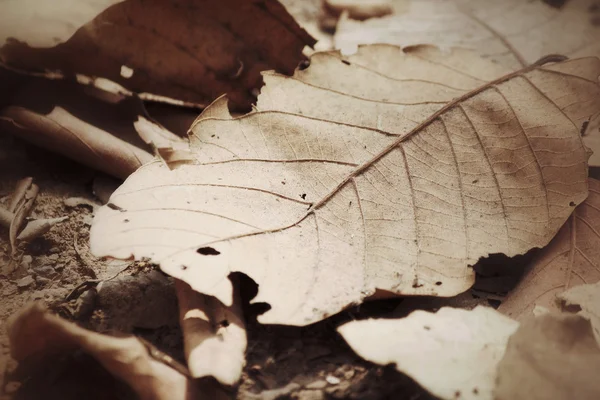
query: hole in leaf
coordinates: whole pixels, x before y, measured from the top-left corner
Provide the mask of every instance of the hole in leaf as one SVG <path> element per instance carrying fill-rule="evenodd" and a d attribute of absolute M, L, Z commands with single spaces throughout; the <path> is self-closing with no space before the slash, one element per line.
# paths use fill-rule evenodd
<path fill-rule="evenodd" d="M 197 253 L 203 255 L 219 255 L 220 253 L 219 251 L 211 247 L 204 247 L 197 249 Z"/>
<path fill-rule="evenodd" d="M 349 61 L 345 60 L 341 60 L 342 62 L 343 63 L 347 65 L 351 65 L 351 63 Z"/>
<path fill-rule="evenodd" d="M 229 321 L 225 319 L 225 320 L 220 321 L 218 324 L 220 327 L 225 327 L 225 328 L 229 326 L 230 325 Z"/>
<path fill-rule="evenodd" d="M 587 129 L 588 125 L 589 127 L 589 120 L 587 120 L 582 123 L 582 125 L 580 131 L 581 136 L 585 136 Z"/>
<path fill-rule="evenodd" d="M 304 193 L 299 196 L 304 200 L 306 199 L 306 193 Z"/>
<path fill-rule="evenodd" d="M 128 219 L 124 219 L 123 222 L 126 223 L 130 222 L 130 220 Z"/>
<path fill-rule="evenodd" d="M 492 299 L 488 299 L 487 301 L 489 305 L 495 309 L 496 309 L 500 306 L 501 302 L 500 300 Z"/>
<path fill-rule="evenodd" d="M 422 327 L 426 330 L 429 330 L 427 331 L 431 330 L 431 327 L 427 326 Z"/>
<path fill-rule="evenodd" d="M 576 203 L 572 201 L 569 203 L 569 206 L 574 207 L 576 206 Z"/>
<path fill-rule="evenodd" d="M 181 270 L 186 270 L 188 267 L 184 265 L 182 265 L 180 266 Z"/>
<path fill-rule="evenodd" d="M 303 70 L 307 69 L 310 65 L 310 61 L 308 60 L 304 60 L 299 63 L 298 68 L 299 70 Z"/>
<path fill-rule="evenodd" d="M 435 285 L 440 286 L 442 285 L 442 282 L 441 281 L 437 281 L 435 284 Z"/>

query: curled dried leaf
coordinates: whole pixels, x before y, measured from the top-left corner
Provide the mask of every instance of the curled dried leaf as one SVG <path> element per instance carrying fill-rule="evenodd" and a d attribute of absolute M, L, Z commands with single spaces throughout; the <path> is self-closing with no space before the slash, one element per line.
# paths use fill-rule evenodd
<path fill-rule="evenodd" d="M 89 331 L 49 313 L 37 302 L 26 307 L 13 317 L 8 329 L 12 357 L 21 363 L 37 365 L 48 356 L 81 349 L 95 358 L 112 374 L 125 382 L 144 400 L 184 400 L 197 397 L 196 388 L 186 375 L 161 361 L 155 356 L 156 350 L 151 353 L 147 345 L 134 337 L 114 337 Z"/>

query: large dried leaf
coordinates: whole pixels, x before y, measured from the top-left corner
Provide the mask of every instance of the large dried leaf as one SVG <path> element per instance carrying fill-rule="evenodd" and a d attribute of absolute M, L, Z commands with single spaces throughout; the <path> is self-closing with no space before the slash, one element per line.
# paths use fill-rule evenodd
<path fill-rule="evenodd" d="M 600 346 L 594 338 L 589 321 L 579 316 L 550 314 L 546 314 L 524 321 L 509 340 L 504 357 L 498 365 L 498 381 L 494 394 L 496 400 L 557 400 L 570 399 L 593 400 L 600 398 L 600 381 L 597 376 L 600 369 Z"/>
<path fill-rule="evenodd" d="M 473 282 L 473 272 L 468 266 L 490 253 L 518 254 L 547 244 L 578 204 L 587 197 L 587 157 L 578 132 L 583 121 L 600 110 L 600 59 L 590 58 L 531 68 L 501 78 L 461 96 L 472 81 L 481 79 L 455 66 L 486 64 L 475 56 L 458 52 L 444 55 L 426 46 L 403 51 L 389 46 L 374 46 L 345 61 L 332 52 L 313 57 L 311 66 L 291 79 L 297 87 L 283 90 L 269 82 L 259 101 L 259 111 L 233 119 L 221 98 L 193 125 L 192 146 L 198 162 L 171 171 L 156 162 L 140 168 L 112 197 L 109 205 L 99 211 L 91 231 L 92 250 L 99 256 L 152 258 L 164 271 L 190 284 L 195 289 L 231 305 L 232 286 L 227 277 L 233 271 L 243 272 L 260 284 L 256 301 L 268 302 L 272 307 L 260 320 L 269 323 L 308 324 L 372 295 L 378 288 L 392 293 L 449 296 L 465 291 Z"/>
<path fill-rule="evenodd" d="M 471 311 L 444 307 L 436 313 L 417 311 L 402 319 L 376 319 L 350 322 L 338 328 L 339 332 L 357 354 L 369 361 L 384 365 L 393 363 L 399 371 L 409 376 L 434 395 L 442 399 L 493 399 L 493 391 L 495 386 L 497 365 L 502 358 L 509 338 L 517 329 L 519 324 L 490 308 L 479 306 Z"/>
<path fill-rule="evenodd" d="M 527 65 L 549 54 L 561 54 L 571 57 L 600 56 L 600 11 L 595 0 L 568 0 L 563 7 L 555 8 L 540 0 L 512 0 L 506 1 L 484 0 L 393 0 L 395 13 L 389 16 L 361 21 L 342 19 L 338 25 L 335 38 L 336 47 L 351 52 L 358 44 L 387 43 L 404 46 L 425 43 L 429 43 L 444 47 L 458 46 L 471 49 L 514 70 Z"/>
<path fill-rule="evenodd" d="M 528 317 L 536 306 L 541 306 L 553 311 L 559 311 L 562 307 L 556 296 L 570 287 L 600 281 L 600 182 L 590 178 L 588 182 L 589 186 L 589 195 L 585 202 L 578 206 L 553 240 L 536 257 L 532 262 L 520 283 L 500 306 L 498 310 L 513 318 L 520 319 Z"/>
<path fill-rule="evenodd" d="M 251 89 L 260 87 L 260 71 L 273 68 L 285 73 L 291 73 L 302 58 L 301 52 L 305 45 L 310 45 L 315 42 L 292 18 L 276 0 L 179 0 L 175 1 L 155 0 L 126 0 L 108 8 L 80 29 L 66 42 L 50 48 L 37 48 L 17 35 L 0 50 L 2 60 L 14 67 L 27 70 L 59 70 L 68 75 L 76 73 L 109 79 L 132 91 L 157 95 L 194 104 L 206 105 L 223 93 L 228 93 L 237 106 L 248 106 L 252 98 Z M 73 7 L 82 7 L 82 1 L 72 1 Z M 29 12 L 38 12 L 36 7 Z"/>

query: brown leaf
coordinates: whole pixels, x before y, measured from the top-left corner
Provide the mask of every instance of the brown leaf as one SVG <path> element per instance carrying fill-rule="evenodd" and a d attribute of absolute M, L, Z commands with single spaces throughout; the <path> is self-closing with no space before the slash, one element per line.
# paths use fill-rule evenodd
<path fill-rule="evenodd" d="M 351 53 L 358 44 L 386 43 L 404 46 L 425 43 L 429 43 L 446 48 L 456 46 L 471 49 L 514 70 L 528 65 L 549 54 L 560 54 L 571 57 L 600 56 L 600 24 L 596 23 L 597 14 L 589 9 L 597 0 L 569 0 L 560 10 L 541 1 L 519 0 L 500 1 L 490 0 L 394 0 L 395 15 L 361 22 L 342 17 L 337 27 L 335 38 L 336 47 Z"/>
<path fill-rule="evenodd" d="M 518 286 L 508 295 L 506 301 L 501 304 L 498 310 L 515 319 L 521 319 L 530 315 L 535 306 L 541 306 L 553 311 L 559 311 L 562 307 L 556 296 L 570 287 L 600 281 L 600 182 L 590 178 L 588 182 L 589 186 L 589 195 L 585 202 L 576 207 L 573 213 L 552 241 L 535 257 Z"/>
<path fill-rule="evenodd" d="M 401 319 L 374 319 L 350 322 L 339 327 L 338 331 L 357 354 L 367 360 L 382 365 L 395 364 L 397 370 L 409 376 L 432 394 L 442 399 L 493 399 L 497 365 L 502 358 L 509 338 L 518 328 L 519 323 L 502 315 L 491 308 L 479 306 L 472 310 L 466 310 L 444 307 L 435 313 L 416 311 Z"/>
<path fill-rule="evenodd" d="M 239 118 L 214 118 L 207 115 L 228 115 L 221 99 L 195 122 L 191 139 L 197 162 L 170 170 L 156 163 L 148 164 L 133 175 L 111 198 L 111 206 L 99 210 L 91 232 L 92 251 L 99 256 L 151 258 L 167 273 L 190 284 L 196 290 L 231 305 L 232 286 L 227 276 L 240 270 L 258 283 L 260 291 L 254 301 L 269 303 L 272 308 L 260 317 L 260 322 L 302 325 L 316 321 L 372 295 L 378 289 L 400 294 L 451 296 L 466 290 L 473 282 L 472 264 L 491 253 L 519 254 L 548 243 L 580 202 L 587 196 L 587 157 L 579 132 L 581 123 L 600 108 L 600 59 L 590 58 L 524 69 L 465 93 L 464 82 L 482 79 L 448 65 L 481 65 L 485 62 L 463 52 L 449 53 L 447 63 L 432 64 L 444 54 L 429 47 L 402 50 L 388 46 L 374 46 L 347 60 L 329 52 L 313 58 L 311 66 L 289 80 L 308 80 L 291 91 L 268 86 L 258 103 L 259 110 Z M 362 113 L 361 106 L 369 104 L 373 113 Z M 266 105 L 261 99 L 276 96 Z M 398 129 L 387 128 L 396 120 Z"/>
<path fill-rule="evenodd" d="M 8 330 L 12 357 L 21 363 L 37 366 L 47 357 L 80 349 L 94 357 L 114 376 L 126 382 L 144 400 L 175 400 L 198 399 L 196 388 L 188 377 L 150 355 L 149 348 L 135 337 L 114 337 L 86 330 L 49 313 L 39 303 L 34 303 L 20 311 L 9 324 Z"/>
<path fill-rule="evenodd" d="M 142 93 L 143 98 L 158 99 L 156 95 L 192 104 L 205 106 L 223 93 L 228 93 L 236 106 L 248 107 L 252 100 L 251 89 L 260 87 L 261 82 L 260 71 L 273 69 L 290 74 L 302 58 L 301 52 L 305 45 L 313 45 L 314 41 L 292 18 L 276 0 L 179 0 L 175 1 L 153 0 L 126 0 L 108 8 L 82 27 L 66 42 L 50 48 L 37 48 L 17 36 L 0 50 L 0 57 L 11 66 L 28 71 L 59 70 L 66 75 L 79 74 L 107 78 L 134 92 Z M 85 7 L 85 2 L 73 1 L 73 7 Z"/>
<path fill-rule="evenodd" d="M 504 357 L 498 365 L 498 379 L 494 394 L 496 400 L 556 400 L 571 399 L 592 400 L 600 398 L 600 381 L 597 376 L 600 369 L 600 348 L 593 335 L 589 321 L 579 316 L 552 314 L 548 314 L 523 321 L 518 330 L 510 337 Z"/>
<path fill-rule="evenodd" d="M 27 43 L 32 47 L 50 47 L 66 41 L 83 25 L 88 22 L 111 5 L 121 2 L 123 0 L 92 0 L 75 2 L 71 0 L 54 0 L 50 2 L 35 0 L 2 0 L 2 12 L 0 16 L 0 45 L 14 38 Z"/>

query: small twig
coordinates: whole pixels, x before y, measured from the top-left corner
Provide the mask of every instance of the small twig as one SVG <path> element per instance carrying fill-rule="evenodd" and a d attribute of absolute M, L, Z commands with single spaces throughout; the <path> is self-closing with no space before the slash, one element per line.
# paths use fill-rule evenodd
<path fill-rule="evenodd" d="M 117 272 L 112 276 L 106 279 L 97 279 L 87 280 L 83 282 L 74 288 L 65 298 L 66 301 L 69 301 L 75 298 L 77 294 L 80 289 L 92 286 L 96 286 L 100 283 L 110 281 L 116 278 L 132 266 L 135 263 L 131 263 Z"/>

